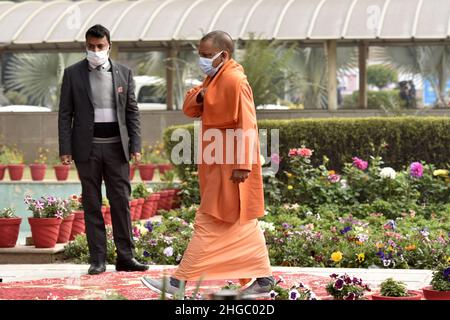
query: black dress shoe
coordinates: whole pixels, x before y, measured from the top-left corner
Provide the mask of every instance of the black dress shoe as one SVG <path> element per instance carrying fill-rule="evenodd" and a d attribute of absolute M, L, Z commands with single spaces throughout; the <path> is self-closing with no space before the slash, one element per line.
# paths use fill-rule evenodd
<path fill-rule="evenodd" d="M 116 264 L 116 271 L 125 271 L 129 272 L 138 271 L 145 271 L 149 269 L 149 267 L 150 266 L 139 263 L 135 258 L 128 260 L 118 260 Z"/>
<path fill-rule="evenodd" d="M 94 263 L 90 265 L 88 272 L 89 275 L 95 275 L 100 274 L 106 271 L 106 264 L 104 263 Z"/>

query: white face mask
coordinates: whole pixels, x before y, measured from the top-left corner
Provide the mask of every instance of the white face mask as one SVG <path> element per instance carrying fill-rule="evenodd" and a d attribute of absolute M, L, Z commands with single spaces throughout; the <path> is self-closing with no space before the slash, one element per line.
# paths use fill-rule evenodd
<path fill-rule="evenodd" d="M 96 67 L 97 67 L 104 64 L 108 59 L 109 57 L 109 49 L 106 50 L 94 52 L 94 51 L 87 50 L 87 54 L 86 57 L 90 64 Z"/>
<path fill-rule="evenodd" d="M 199 57 L 199 66 L 202 71 L 207 75 L 211 77 L 212 77 L 216 74 L 218 70 L 223 64 L 223 62 L 220 63 L 217 67 L 213 67 L 213 61 L 220 56 L 223 52 L 224 51 L 221 51 L 211 58 Z"/>

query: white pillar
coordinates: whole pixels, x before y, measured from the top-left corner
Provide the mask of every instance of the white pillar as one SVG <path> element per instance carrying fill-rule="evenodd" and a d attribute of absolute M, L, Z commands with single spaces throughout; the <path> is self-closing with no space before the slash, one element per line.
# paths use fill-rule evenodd
<path fill-rule="evenodd" d="M 336 111 L 338 106 L 337 95 L 337 40 L 328 40 L 326 44 L 327 63 L 328 69 L 327 67 L 328 73 L 328 110 L 332 111 Z"/>

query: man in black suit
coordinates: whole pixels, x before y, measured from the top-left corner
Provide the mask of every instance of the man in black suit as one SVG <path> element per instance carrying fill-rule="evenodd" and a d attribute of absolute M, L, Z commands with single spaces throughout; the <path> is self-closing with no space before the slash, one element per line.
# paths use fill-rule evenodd
<path fill-rule="evenodd" d="M 98 274 L 106 271 L 106 235 L 103 217 L 101 212 L 102 200 L 101 186 L 104 179 L 107 197 L 110 203 L 114 240 L 117 252 L 116 271 L 144 271 L 149 268 L 135 260 L 129 204 L 131 189 L 129 178 L 129 165 L 130 155 L 135 162 L 139 162 L 141 146 L 139 113 L 135 97 L 133 77 L 130 69 L 109 59 L 111 44 L 109 31 L 101 25 L 95 25 L 86 32 L 86 45 L 87 55 L 85 59 L 65 69 L 61 90 L 58 121 L 60 158 L 63 164 L 69 165 L 74 161 L 78 171 L 82 186 L 83 207 L 85 212 L 86 231 L 91 263 L 88 274 Z"/>

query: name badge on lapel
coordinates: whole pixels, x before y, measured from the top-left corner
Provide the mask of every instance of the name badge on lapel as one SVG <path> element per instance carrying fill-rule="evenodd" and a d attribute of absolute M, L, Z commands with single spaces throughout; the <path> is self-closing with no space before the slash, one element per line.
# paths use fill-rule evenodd
<path fill-rule="evenodd" d="M 123 93 L 123 88 L 124 87 L 120 86 L 117 88 L 117 92 L 119 93 Z"/>

